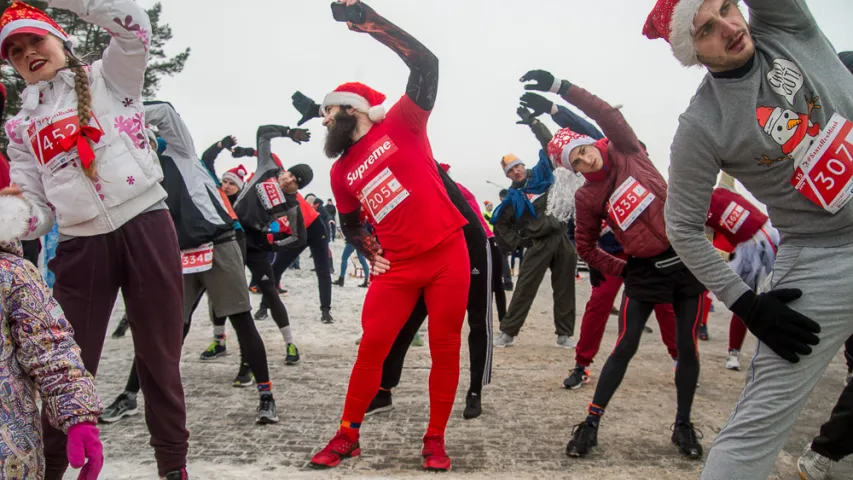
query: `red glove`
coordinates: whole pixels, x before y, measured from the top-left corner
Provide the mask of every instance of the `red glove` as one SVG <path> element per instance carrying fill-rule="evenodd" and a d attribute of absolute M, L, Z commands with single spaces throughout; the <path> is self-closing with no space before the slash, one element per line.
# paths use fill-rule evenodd
<path fill-rule="evenodd" d="M 78 480 L 97 480 L 104 463 L 103 448 L 99 435 L 99 429 L 93 424 L 88 422 L 75 425 L 70 428 L 68 432 L 67 447 L 67 455 L 69 463 L 72 468 L 81 469 Z"/>

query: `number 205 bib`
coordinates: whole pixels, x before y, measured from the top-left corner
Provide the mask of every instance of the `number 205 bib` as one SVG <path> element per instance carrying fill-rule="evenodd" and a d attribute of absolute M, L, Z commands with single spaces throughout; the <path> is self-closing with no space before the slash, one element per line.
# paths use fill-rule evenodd
<path fill-rule="evenodd" d="M 400 183 L 390 169 L 386 167 L 364 187 L 358 195 L 359 200 L 363 206 L 371 215 L 378 225 L 383 219 L 409 196 L 409 192 Z"/>

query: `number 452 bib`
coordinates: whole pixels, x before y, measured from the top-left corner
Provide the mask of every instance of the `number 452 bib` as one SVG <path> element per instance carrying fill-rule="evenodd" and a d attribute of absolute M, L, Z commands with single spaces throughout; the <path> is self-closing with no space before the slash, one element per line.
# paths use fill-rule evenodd
<path fill-rule="evenodd" d="M 608 213 L 611 218 L 623 231 L 627 230 L 648 207 L 656 197 L 656 196 L 641 184 L 634 177 L 629 176 L 614 192 L 611 196 L 607 205 Z"/>

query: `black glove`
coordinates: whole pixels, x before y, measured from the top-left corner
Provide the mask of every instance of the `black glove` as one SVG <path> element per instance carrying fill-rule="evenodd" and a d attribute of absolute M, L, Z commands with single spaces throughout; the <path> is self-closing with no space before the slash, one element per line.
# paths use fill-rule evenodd
<path fill-rule="evenodd" d="M 226 136 L 218 143 L 222 146 L 221 147 L 228 150 L 232 150 L 235 146 L 236 145 L 236 141 L 235 137 L 228 135 L 230 136 Z"/>
<path fill-rule="evenodd" d="M 547 92 L 556 93 L 562 96 L 566 93 L 571 85 L 568 81 L 564 80 L 559 81 L 549 72 L 542 70 L 533 70 L 528 72 L 520 78 L 520 82 L 535 82 L 531 84 L 524 85 L 525 90 L 533 90 Z"/>
<path fill-rule="evenodd" d="M 593 287 L 598 287 L 607 280 L 602 272 L 596 269 L 590 267 L 589 272 L 589 278 L 590 282 Z"/>
<path fill-rule="evenodd" d="M 232 151 L 232 158 L 250 157 L 256 155 L 255 149 L 250 147 L 235 147 Z"/>
<path fill-rule="evenodd" d="M 780 289 L 756 295 L 752 290 L 744 294 L 732 305 L 731 311 L 737 315 L 754 335 L 778 355 L 792 363 L 799 363 L 799 355 L 809 355 L 812 351 L 810 345 L 816 345 L 820 342 L 817 335 L 821 330 L 820 326 L 814 321 L 790 308 L 786 304 L 801 297 L 803 293 L 798 289 Z"/>
<path fill-rule="evenodd" d="M 306 129 L 300 129 L 289 129 L 288 136 L 290 138 L 296 143 L 299 144 L 310 141 L 310 131 Z"/>
<path fill-rule="evenodd" d="M 521 105 L 526 108 L 532 110 L 532 116 L 537 117 L 546 113 L 550 115 L 554 105 L 554 103 L 542 96 L 531 92 L 527 92 L 521 98 Z"/>
<path fill-rule="evenodd" d="M 311 99 L 298 91 L 292 95 L 292 104 L 297 111 L 302 114 L 302 117 L 296 126 L 301 126 L 312 119 L 321 117 L 320 110 L 321 106 Z"/>
<path fill-rule="evenodd" d="M 520 106 L 517 110 L 517 114 L 522 119 L 515 123 L 526 125 L 530 126 L 535 119 L 535 116 L 527 108 Z"/>

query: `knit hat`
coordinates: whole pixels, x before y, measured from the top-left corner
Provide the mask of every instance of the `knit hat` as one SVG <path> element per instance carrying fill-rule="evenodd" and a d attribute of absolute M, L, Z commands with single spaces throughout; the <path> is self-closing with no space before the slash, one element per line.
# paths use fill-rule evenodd
<path fill-rule="evenodd" d="M 524 165 L 523 161 L 513 154 L 508 154 L 503 156 L 501 160 L 501 166 L 505 174 L 508 174 L 510 170 L 514 167 L 519 164 Z"/>
<path fill-rule="evenodd" d="M 303 188 L 310 184 L 313 179 L 313 171 L 311 167 L 305 164 L 298 164 L 289 168 L 288 170 L 296 179 L 299 190 Z"/>
<path fill-rule="evenodd" d="M 699 62 L 693 39 L 694 30 L 693 22 L 700 8 L 706 0 L 657 0 L 656 5 L 648 17 L 643 30 L 643 34 L 650 39 L 662 38 L 669 42 L 672 48 L 674 56 L 685 66 L 699 65 Z M 740 0 L 735 0 L 736 4 Z"/>
<path fill-rule="evenodd" d="M 382 104 L 386 99 L 385 95 L 361 83 L 355 82 L 342 84 L 332 92 L 326 95 L 320 108 L 320 117 L 324 116 L 326 107 L 337 105 L 349 105 L 361 112 L 366 113 L 371 121 L 376 122 L 382 121 L 385 117 L 386 112 Z"/>
<path fill-rule="evenodd" d="M 561 166 L 572 171 L 574 171 L 569 158 L 571 151 L 576 147 L 595 144 L 596 140 L 588 136 L 577 133 L 568 128 L 563 128 L 556 133 L 548 144 L 547 152 L 553 166 Z"/>
<path fill-rule="evenodd" d="M 238 188 L 242 189 L 244 185 L 247 172 L 243 165 L 238 165 L 238 166 L 225 172 L 222 176 L 222 180 L 228 180 L 238 186 Z"/>
<path fill-rule="evenodd" d="M 6 9 L 0 17 L 0 55 L 5 61 L 7 57 L 7 41 L 12 35 L 26 33 L 30 33 L 43 37 L 48 34 L 52 34 L 64 42 L 70 42 L 69 38 L 65 31 L 52 19 L 44 12 L 34 7 L 21 2 L 16 2 Z"/>

